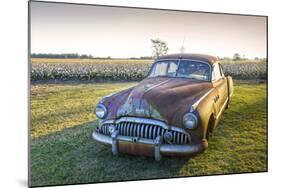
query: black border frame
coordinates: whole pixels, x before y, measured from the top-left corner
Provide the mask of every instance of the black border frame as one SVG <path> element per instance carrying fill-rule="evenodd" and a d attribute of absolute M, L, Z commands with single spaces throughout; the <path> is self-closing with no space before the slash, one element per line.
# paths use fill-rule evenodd
<path fill-rule="evenodd" d="M 268 172 L 268 113 L 268 72 L 268 21 L 269 19 L 267 15 L 244 14 L 232 13 L 217 12 L 199 11 L 188 10 L 174 9 L 152 8 L 140 7 L 127 6 L 105 5 L 97 4 L 81 3 L 65 2 L 51 1 L 29 0 L 28 3 L 28 52 L 27 56 L 28 62 L 28 73 L 27 77 L 28 93 L 28 122 L 28 187 L 45 187 L 54 186 L 77 185 L 93 184 L 102 183 L 126 182 L 136 181 L 153 180 L 169 179 L 180 178 L 192 178 L 196 177 L 215 176 L 229 175 L 244 174 L 249 174 L 264 173 Z M 266 88 L 266 93 L 267 101 L 266 99 L 267 118 L 266 123 L 267 121 L 266 132 L 266 143 L 267 149 L 266 170 L 264 171 L 248 172 L 221 174 L 202 175 L 198 176 L 187 176 L 160 178 L 141 179 L 127 180 L 99 182 L 87 182 L 83 183 L 65 184 L 53 184 L 37 186 L 32 186 L 31 183 L 31 133 L 30 135 L 31 127 L 31 73 L 31 18 L 31 2 L 58 4 L 85 6 L 109 7 L 114 8 L 127 8 L 136 9 L 162 11 L 186 12 L 197 13 L 213 14 L 226 15 L 243 16 L 258 17 L 262 17 L 266 18 L 266 69 L 267 73 Z"/>

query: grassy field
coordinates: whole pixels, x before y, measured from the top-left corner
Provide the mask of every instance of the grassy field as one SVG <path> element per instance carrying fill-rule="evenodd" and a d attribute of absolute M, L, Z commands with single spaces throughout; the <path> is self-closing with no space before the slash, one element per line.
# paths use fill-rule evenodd
<path fill-rule="evenodd" d="M 93 141 L 90 135 L 97 125 L 96 118 L 93 113 L 93 108 L 101 96 L 135 85 L 137 83 L 128 83 L 56 84 L 36 84 L 31 86 L 31 176 L 32 186 L 112 181 L 190 176 L 230 173 L 253 172 L 260 172 L 267 171 L 267 133 L 266 84 L 235 82 L 235 92 L 231 107 L 224 114 L 220 125 L 211 136 L 208 149 L 203 153 L 191 159 L 181 158 L 165 158 L 158 162 L 152 158 L 133 156 L 122 154 L 118 157 L 112 156 L 110 149 Z"/>

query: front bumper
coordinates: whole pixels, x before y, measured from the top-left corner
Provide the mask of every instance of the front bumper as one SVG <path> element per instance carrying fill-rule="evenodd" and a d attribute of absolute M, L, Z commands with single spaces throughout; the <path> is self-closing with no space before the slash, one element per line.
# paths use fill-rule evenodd
<path fill-rule="evenodd" d="M 103 144 L 111 146 L 113 155 L 117 155 L 121 152 L 133 154 L 142 155 L 154 156 L 155 160 L 160 160 L 162 156 L 187 156 L 195 154 L 201 152 L 209 146 L 207 140 L 203 140 L 200 144 L 187 144 L 183 145 L 173 144 L 162 144 L 162 138 L 159 136 L 154 139 L 147 139 L 143 138 L 126 136 L 118 135 L 118 131 L 116 130 L 110 136 L 102 134 L 95 130 L 92 135 L 93 139 Z"/>

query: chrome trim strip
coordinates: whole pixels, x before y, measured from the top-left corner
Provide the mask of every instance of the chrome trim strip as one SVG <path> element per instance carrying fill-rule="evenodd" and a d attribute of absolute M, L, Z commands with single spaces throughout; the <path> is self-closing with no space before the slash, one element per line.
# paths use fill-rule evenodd
<path fill-rule="evenodd" d="M 157 127 L 154 127 L 152 136 L 154 137 L 156 135 L 156 131 Z M 154 139 L 154 138 L 153 137 L 153 139 Z"/>
<path fill-rule="evenodd" d="M 227 98 L 223 105 L 218 114 L 217 114 L 215 119 L 219 119 L 217 118 L 220 117 L 222 113 L 225 108 L 226 105 L 228 101 L 228 98 Z"/>
<path fill-rule="evenodd" d="M 145 93 L 157 87 L 166 83 L 170 81 L 172 79 L 167 79 L 169 80 L 166 80 L 157 84 L 152 86 L 143 92 L 145 92 Z"/>
<path fill-rule="evenodd" d="M 181 135 L 181 143 L 184 143 L 184 135 Z"/>
<path fill-rule="evenodd" d="M 149 126 L 145 126 L 145 132 L 144 137 L 147 138 L 148 138 L 148 130 Z"/>
<path fill-rule="evenodd" d="M 160 135 L 161 128 L 159 127 L 157 127 L 157 135 Z"/>
<path fill-rule="evenodd" d="M 154 141 L 154 146 L 155 144 L 154 149 L 154 156 L 155 160 L 159 161 L 159 159 L 160 161 L 162 157 L 161 156 L 161 152 L 160 148 L 162 143 L 162 140 L 160 136 L 158 136 Z"/>
<path fill-rule="evenodd" d="M 173 140 L 172 138 L 172 143 L 175 144 L 176 142 L 176 132 L 172 132 L 172 136 Z"/>
<path fill-rule="evenodd" d="M 164 123 L 164 122 L 152 119 L 143 118 L 139 117 L 122 117 L 120 118 L 116 120 L 115 119 L 115 123 L 117 123 L 117 124 L 121 122 L 132 122 L 136 123 L 149 124 L 158 125 L 164 128 L 168 129 L 170 127 L 168 126 Z M 106 121 L 102 123 L 107 123 Z"/>
<path fill-rule="evenodd" d="M 189 136 L 189 133 L 183 129 L 178 127 L 171 126 L 169 130 L 176 131 L 176 132 L 180 132 Z"/>
<path fill-rule="evenodd" d="M 198 106 L 201 101 L 210 93 L 215 89 L 213 88 L 211 89 L 207 92 L 194 103 L 190 108 L 189 112 L 194 112 Z"/>
<path fill-rule="evenodd" d="M 141 133 L 141 125 L 139 126 L 137 126 L 137 132 L 136 136 L 139 137 L 140 137 Z"/>
<path fill-rule="evenodd" d="M 148 133 L 149 134 L 148 137 L 150 139 L 152 139 L 153 134 L 152 136 L 152 130 L 154 126 L 149 126 Z"/>
<path fill-rule="evenodd" d="M 188 139 L 188 137 L 186 135 L 184 138 L 184 142 L 187 143 Z"/>
<path fill-rule="evenodd" d="M 113 155 L 118 155 L 118 138 L 117 140 L 118 136 L 118 131 L 117 130 L 115 131 L 111 134 L 112 144 L 112 151 Z"/>
<path fill-rule="evenodd" d="M 161 145 L 160 148 L 160 152 L 164 154 L 175 155 L 188 155 L 201 152 L 202 151 L 209 146 L 207 140 L 203 140 L 202 142 L 198 144 L 182 145 L 174 145 L 176 144 L 168 145 L 169 144 Z"/>
<path fill-rule="evenodd" d="M 138 126 L 134 125 L 131 133 L 133 136 L 137 136 L 137 127 Z"/>
<path fill-rule="evenodd" d="M 180 133 L 177 133 L 177 144 L 181 143 L 180 142 Z"/>
<path fill-rule="evenodd" d="M 127 123 L 126 134 L 127 135 L 131 134 L 128 132 L 131 130 L 129 130 L 131 126 L 130 127 L 130 123 Z"/>
<path fill-rule="evenodd" d="M 92 133 L 92 138 L 97 141 L 102 143 L 106 145 L 112 145 L 112 138 L 109 136 L 98 133 L 95 131 Z"/>
<path fill-rule="evenodd" d="M 114 120 L 99 120 L 99 125 L 108 124 L 114 124 Z"/>
<path fill-rule="evenodd" d="M 140 137 L 144 137 L 143 133 L 144 131 L 144 125 L 143 124 L 139 125 L 141 126 L 141 132 Z"/>

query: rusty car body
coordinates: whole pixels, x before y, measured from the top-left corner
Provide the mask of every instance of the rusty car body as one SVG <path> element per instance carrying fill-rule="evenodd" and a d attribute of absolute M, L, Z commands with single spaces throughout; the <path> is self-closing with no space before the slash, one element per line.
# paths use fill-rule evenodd
<path fill-rule="evenodd" d="M 143 80 L 137 85 L 131 88 L 103 97 L 101 101 L 97 104 L 95 112 L 99 120 L 99 124 L 92 134 L 93 139 L 104 144 L 111 146 L 113 154 L 124 153 L 149 156 L 154 156 L 156 160 L 160 160 L 162 156 L 189 156 L 200 152 L 207 148 L 208 144 L 209 135 L 218 124 L 224 110 L 229 106 L 233 92 L 233 82 L 231 77 L 224 75 L 222 67 L 217 58 L 212 56 L 199 54 L 173 54 L 161 56 L 156 59 L 149 72 L 147 78 Z"/>

